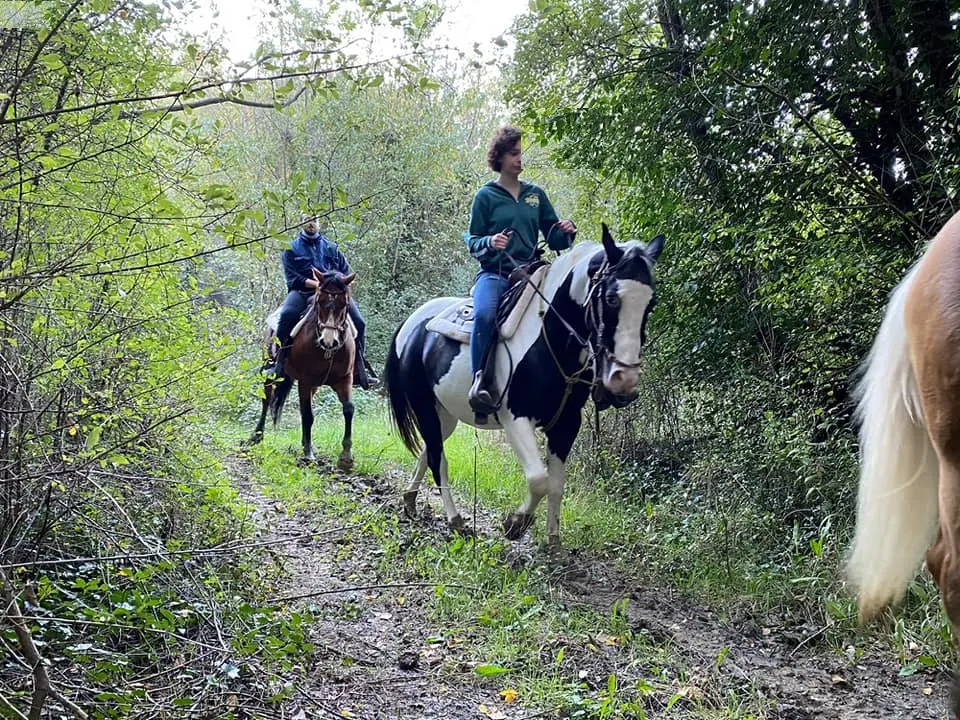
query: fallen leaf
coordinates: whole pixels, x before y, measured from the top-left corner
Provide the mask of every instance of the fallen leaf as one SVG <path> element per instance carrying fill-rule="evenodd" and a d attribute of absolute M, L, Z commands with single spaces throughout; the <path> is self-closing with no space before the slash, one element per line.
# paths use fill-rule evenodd
<path fill-rule="evenodd" d="M 511 704 L 515 702 L 519 697 L 518 691 L 512 688 L 506 688 L 500 692 L 500 696 L 507 704 Z"/>
<path fill-rule="evenodd" d="M 491 708 L 481 703 L 478 707 L 478 711 L 483 715 L 493 720 L 505 720 L 506 716 L 503 712 L 495 708 Z"/>
<path fill-rule="evenodd" d="M 837 674 L 831 675 L 831 682 L 836 685 L 837 684 L 841 684 L 845 685 L 848 684 L 847 679 Z"/>
<path fill-rule="evenodd" d="M 401 605 L 401 606 L 405 604 L 405 597 L 401 595 L 396 598 L 396 601 L 395 599 L 396 604 Z"/>
<path fill-rule="evenodd" d="M 923 688 L 922 693 L 926 695 L 932 695 L 933 691 L 934 690 L 930 687 L 927 687 Z"/>
<path fill-rule="evenodd" d="M 389 620 L 393 618 L 392 614 L 386 612 L 376 613 L 376 617 L 382 620 Z"/>
<path fill-rule="evenodd" d="M 496 677 L 510 672 L 510 670 L 501 666 L 493 664 L 483 664 L 475 667 L 474 672 L 482 677 Z"/>
<path fill-rule="evenodd" d="M 350 718 L 354 718 L 357 716 L 348 709 L 342 708 L 338 711 L 342 717 Z"/>
<path fill-rule="evenodd" d="M 597 646 L 592 643 L 587 643 L 586 647 L 593 652 L 598 653 L 600 652 L 600 650 Z"/>

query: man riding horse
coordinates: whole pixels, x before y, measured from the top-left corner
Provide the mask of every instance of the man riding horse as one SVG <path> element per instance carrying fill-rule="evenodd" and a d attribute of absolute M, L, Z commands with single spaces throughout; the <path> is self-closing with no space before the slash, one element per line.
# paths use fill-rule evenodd
<path fill-rule="evenodd" d="M 278 322 L 277 332 L 280 348 L 274 365 L 269 372 L 278 378 L 284 377 L 284 367 L 289 350 L 291 332 L 306 308 L 309 300 L 318 284 L 313 275 L 313 270 L 323 273 L 335 271 L 347 276 L 351 272 L 346 259 L 335 243 L 326 238 L 319 230 L 318 220 L 315 216 L 309 215 L 303 218 L 302 229 L 282 255 L 282 263 L 288 290 L 288 294 L 283 304 Z M 379 380 L 365 357 L 365 322 L 355 301 L 351 300 L 348 306 L 348 313 L 356 329 L 356 348 L 358 357 L 354 367 L 354 384 L 364 390 L 379 386 Z"/>

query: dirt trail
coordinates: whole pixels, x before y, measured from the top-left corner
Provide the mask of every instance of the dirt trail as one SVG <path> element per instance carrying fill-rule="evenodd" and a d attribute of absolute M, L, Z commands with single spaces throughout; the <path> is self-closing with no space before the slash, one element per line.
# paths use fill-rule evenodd
<path fill-rule="evenodd" d="M 317 652 L 304 680 L 297 681 L 284 716 L 297 720 L 316 717 L 353 717 L 374 720 L 556 717 L 556 711 L 504 704 L 495 685 L 477 677 L 470 666 L 459 660 L 456 639 L 446 638 L 425 613 L 434 590 L 430 587 L 378 587 L 378 566 L 384 553 L 371 534 L 326 532 L 336 526 L 332 519 L 299 512 L 292 515 L 250 483 L 241 483 L 241 494 L 256 507 L 255 516 L 264 539 L 318 535 L 279 546 L 275 553 L 288 573 L 286 596 L 306 596 L 291 605 L 310 608 L 317 619 L 310 630 Z M 646 710 L 649 717 L 704 717 L 702 706 L 724 707 L 724 698 L 747 696 L 768 698 L 767 720 L 946 719 L 947 675 L 927 672 L 901 678 L 894 660 L 868 652 L 855 664 L 817 645 L 817 629 L 790 629 L 751 616 L 723 624 L 713 612 L 663 588 L 641 587 L 603 560 L 573 551 L 549 560 L 553 586 L 567 607 L 588 606 L 606 613 L 626 597 L 626 618 L 632 630 L 667 648 L 683 664 L 676 672 L 683 678 L 690 695 L 671 709 L 653 700 Z M 403 478 L 391 473 L 375 477 L 337 475 L 370 511 L 400 516 L 399 488 Z M 646 668 L 624 667 L 617 648 L 597 643 L 581 656 L 585 681 L 605 685 L 608 674 L 616 673 L 624 683 L 643 678 Z M 542 562 L 527 540 L 514 544 L 508 563 Z M 494 519 L 481 509 L 477 521 L 481 533 L 498 534 Z M 421 529 L 432 528 L 439 539 L 448 536 L 438 520 L 425 520 Z M 435 494 L 427 493 L 437 519 L 441 514 Z M 319 467 L 318 472 L 337 474 L 333 467 Z M 250 474 L 238 466 L 238 477 Z"/>

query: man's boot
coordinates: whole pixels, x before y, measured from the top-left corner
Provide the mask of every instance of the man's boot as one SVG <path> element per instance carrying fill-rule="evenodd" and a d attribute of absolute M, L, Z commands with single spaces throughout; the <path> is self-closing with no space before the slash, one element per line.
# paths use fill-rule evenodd
<path fill-rule="evenodd" d="M 273 366 L 267 369 L 267 375 L 272 377 L 277 380 L 283 379 L 285 372 L 285 364 L 289 351 L 289 342 L 286 344 L 282 344 L 279 349 Z"/>
<path fill-rule="evenodd" d="M 367 374 L 369 383 L 372 389 L 380 385 L 380 381 L 373 367 L 366 358 L 364 355 L 363 361 Z"/>
<path fill-rule="evenodd" d="M 358 351 L 358 354 L 355 360 L 354 371 L 354 385 L 364 390 L 367 390 L 378 387 L 380 383 L 379 379 L 373 371 L 366 359 L 362 351 Z"/>

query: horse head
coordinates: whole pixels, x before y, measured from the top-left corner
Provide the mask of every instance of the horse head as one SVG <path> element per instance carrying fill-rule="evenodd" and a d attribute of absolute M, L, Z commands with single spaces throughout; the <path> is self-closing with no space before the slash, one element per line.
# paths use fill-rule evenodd
<path fill-rule="evenodd" d="M 346 341 L 348 324 L 348 315 L 347 311 L 351 296 L 350 285 L 356 277 L 355 272 L 345 276 L 338 272 L 323 272 L 313 269 L 313 278 L 317 283 L 313 299 L 316 311 L 316 346 L 324 350 L 328 357 L 342 348 Z"/>
<path fill-rule="evenodd" d="M 638 396 L 639 373 L 647 320 L 656 302 L 653 268 L 664 246 L 664 236 L 659 235 L 646 245 L 636 242 L 617 246 L 607 226 L 602 224 L 603 253 L 597 253 L 591 261 L 590 273 L 591 279 L 586 311 L 587 325 L 596 360 L 595 373 L 594 401 L 601 410 L 609 406 L 624 407 Z"/>

